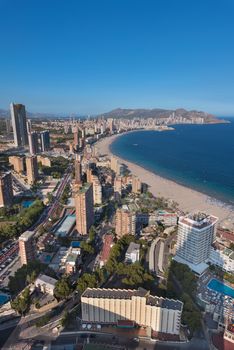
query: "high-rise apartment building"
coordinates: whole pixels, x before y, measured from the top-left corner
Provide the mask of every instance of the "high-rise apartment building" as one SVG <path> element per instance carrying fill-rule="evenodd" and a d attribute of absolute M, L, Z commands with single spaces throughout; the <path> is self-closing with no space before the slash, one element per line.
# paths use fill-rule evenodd
<path fill-rule="evenodd" d="M 37 157 L 35 156 L 28 156 L 30 157 L 26 157 L 26 168 L 28 184 L 32 185 L 33 184 L 35 183 L 38 178 L 38 170 Z"/>
<path fill-rule="evenodd" d="M 74 129 L 74 140 L 73 144 L 75 152 L 76 151 L 78 151 L 79 147 L 79 131 L 77 127 L 75 128 Z"/>
<path fill-rule="evenodd" d="M 138 177 L 134 176 L 132 178 L 132 192 L 136 194 L 137 194 L 141 193 L 142 189 L 142 185 L 140 179 Z"/>
<path fill-rule="evenodd" d="M 24 159 L 25 159 L 24 157 L 16 156 L 10 156 L 9 159 L 9 163 L 13 166 L 14 170 L 18 173 L 20 173 L 24 172 Z"/>
<path fill-rule="evenodd" d="M 111 170 L 113 170 L 116 174 L 117 176 L 120 175 L 120 166 L 119 162 L 117 158 L 113 156 L 111 156 L 110 164 Z"/>
<path fill-rule="evenodd" d="M 93 185 L 89 183 L 85 183 L 81 188 L 76 190 L 74 194 L 76 211 L 76 226 L 77 230 L 80 235 L 87 235 L 90 228 L 93 225 L 94 221 L 94 216 L 93 189 Z"/>
<path fill-rule="evenodd" d="M 38 133 L 34 131 L 35 132 L 32 132 L 28 133 L 29 149 L 31 155 L 35 155 L 35 154 L 39 153 L 39 148 L 38 137 Z"/>
<path fill-rule="evenodd" d="M 11 172 L 7 172 L 5 173 L 0 173 L 0 207 L 9 206 L 11 206 L 13 202 L 13 196 L 12 177 Z"/>
<path fill-rule="evenodd" d="M 11 103 L 10 107 L 12 124 L 14 136 L 14 142 L 16 147 L 18 147 L 28 145 L 27 125 L 26 124 L 26 115 L 25 106 L 21 104 L 17 104 Z"/>
<path fill-rule="evenodd" d="M 130 210 L 129 209 L 127 205 L 123 205 L 123 207 L 116 210 L 116 218 L 115 229 L 117 237 L 118 238 L 120 238 L 125 235 L 131 235 L 129 234 L 135 235 L 136 229 L 136 217 L 135 213 Z"/>
<path fill-rule="evenodd" d="M 82 185 L 82 171 L 81 160 L 81 156 L 77 154 L 76 154 L 74 163 L 75 171 L 75 184 Z"/>
<path fill-rule="evenodd" d="M 93 175 L 92 174 L 91 182 L 92 180 L 93 188 L 93 196 L 94 204 L 100 205 L 101 203 L 102 205 L 102 187 L 99 180 L 97 176 Z"/>
<path fill-rule="evenodd" d="M 41 152 L 44 152 L 49 151 L 50 147 L 50 133 L 47 129 L 46 131 L 42 131 L 40 134 L 40 142 Z"/>
<path fill-rule="evenodd" d="M 116 176 L 114 180 L 114 191 L 115 193 L 119 193 L 121 196 L 122 190 L 122 177 L 120 176 Z"/>
<path fill-rule="evenodd" d="M 25 231 L 19 238 L 19 253 L 22 265 L 26 265 L 30 262 L 35 260 L 36 256 L 36 252 L 33 235 L 34 235 L 34 232 L 32 231 Z"/>
<path fill-rule="evenodd" d="M 129 321 L 137 325 L 151 328 L 152 335 L 159 337 L 164 335 L 166 339 L 170 339 L 170 335 L 174 336 L 174 341 L 176 335 L 179 339 L 183 303 L 178 300 L 169 299 L 150 295 L 149 292 L 142 288 L 135 290 L 117 289 L 87 288 L 84 292 L 81 297 L 82 321 L 88 323 L 98 323 L 110 325 L 117 325 Z"/>
<path fill-rule="evenodd" d="M 176 248 L 176 253 L 175 260 L 181 263 L 187 264 L 191 269 L 199 274 L 202 273 L 207 266 L 205 263 L 209 257 L 211 249 L 211 246 L 215 239 L 216 233 L 216 225 L 218 221 L 217 217 L 203 213 L 197 213 L 191 214 L 179 218 Z"/>

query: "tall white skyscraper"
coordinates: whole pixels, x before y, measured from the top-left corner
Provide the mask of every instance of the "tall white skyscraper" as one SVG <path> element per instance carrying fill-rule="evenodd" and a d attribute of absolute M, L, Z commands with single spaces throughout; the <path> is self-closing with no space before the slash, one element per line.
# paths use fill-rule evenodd
<path fill-rule="evenodd" d="M 214 242 L 216 234 L 216 226 L 218 219 L 217 217 L 205 214 L 206 213 L 197 213 L 195 214 L 190 214 L 179 219 L 177 239 L 175 260 L 181 263 L 187 264 L 192 270 L 200 274 L 206 267 L 205 263 L 209 256 L 211 248 L 211 244 Z"/>
<path fill-rule="evenodd" d="M 27 125 L 26 124 L 26 115 L 25 106 L 21 104 L 17 104 L 11 103 L 10 106 L 11 117 L 14 136 L 14 142 L 16 147 L 18 147 L 28 145 Z"/>

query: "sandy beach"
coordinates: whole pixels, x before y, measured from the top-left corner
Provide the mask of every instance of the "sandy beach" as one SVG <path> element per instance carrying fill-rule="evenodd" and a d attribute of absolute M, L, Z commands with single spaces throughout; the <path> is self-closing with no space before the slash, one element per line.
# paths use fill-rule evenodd
<path fill-rule="evenodd" d="M 150 186 L 149 190 L 156 196 L 161 196 L 175 201 L 179 204 L 179 208 L 185 212 L 204 211 L 208 213 L 219 217 L 220 221 L 227 218 L 233 222 L 234 220 L 234 211 L 229 207 L 223 203 L 217 200 L 197 191 L 176 183 L 170 180 L 166 179 L 135 164 L 120 158 L 116 156 L 121 162 L 127 165 L 130 171 L 141 179 L 141 181 L 146 183 Z M 113 135 L 113 136 L 105 138 L 96 143 L 95 146 L 100 155 L 111 155 L 110 146 L 111 144 L 116 138 L 122 135 Z"/>

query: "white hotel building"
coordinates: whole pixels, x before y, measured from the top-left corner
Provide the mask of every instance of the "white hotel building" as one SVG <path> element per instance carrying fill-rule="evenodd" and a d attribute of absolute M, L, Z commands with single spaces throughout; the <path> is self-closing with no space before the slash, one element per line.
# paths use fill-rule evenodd
<path fill-rule="evenodd" d="M 210 255 L 212 243 L 215 241 L 216 233 L 216 225 L 218 221 L 217 217 L 209 215 L 202 213 L 198 213 L 194 214 L 190 214 L 179 218 L 177 239 L 175 260 L 180 263 L 187 264 L 195 273 L 201 274 L 208 267 L 206 262 Z"/>
<path fill-rule="evenodd" d="M 160 334 L 176 335 L 178 336 L 180 331 L 181 317 L 183 305 L 181 301 L 152 296 L 145 290 L 141 288 L 136 290 L 88 288 L 81 296 L 82 316 L 82 322 L 109 324 L 115 325 L 121 320 L 127 320 L 132 321 L 141 326 L 147 326 L 151 328 L 151 330 Z"/>

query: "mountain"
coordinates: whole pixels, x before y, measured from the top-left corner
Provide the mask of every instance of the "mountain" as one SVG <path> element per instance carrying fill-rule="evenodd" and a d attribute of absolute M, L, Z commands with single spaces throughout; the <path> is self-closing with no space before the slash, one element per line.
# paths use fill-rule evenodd
<path fill-rule="evenodd" d="M 181 109 L 172 110 L 162 109 L 154 108 L 156 109 L 124 109 L 118 108 L 108 112 L 101 115 L 105 117 L 106 118 L 124 118 L 128 119 L 139 118 L 165 118 L 170 116 L 174 113 L 175 118 L 176 117 L 181 117 L 190 119 L 195 118 L 204 118 L 205 122 L 210 123 L 218 122 L 221 120 L 214 116 L 205 112 L 193 110 L 189 111 L 181 108 Z"/>

